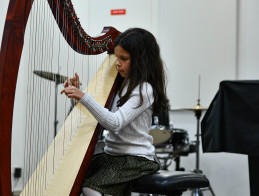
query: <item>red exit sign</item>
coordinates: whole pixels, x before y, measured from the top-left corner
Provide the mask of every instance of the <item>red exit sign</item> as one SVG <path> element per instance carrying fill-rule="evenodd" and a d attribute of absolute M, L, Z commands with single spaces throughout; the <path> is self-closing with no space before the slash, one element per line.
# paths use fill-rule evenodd
<path fill-rule="evenodd" d="M 111 11 L 111 15 L 125 15 L 126 13 L 126 9 L 112 9 Z"/>

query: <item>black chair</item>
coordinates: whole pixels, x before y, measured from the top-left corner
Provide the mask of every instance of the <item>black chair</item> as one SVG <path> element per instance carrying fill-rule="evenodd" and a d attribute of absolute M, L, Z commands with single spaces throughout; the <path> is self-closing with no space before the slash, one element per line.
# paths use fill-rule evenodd
<path fill-rule="evenodd" d="M 171 171 L 159 170 L 157 173 L 153 174 L 149 174 L 144 176 L 137 180 L 133 182 L 134 190 L 133 192 L 139 193 L 156 194 L 157 194 L 169 196 L 178 196 L 182 195 L 182 193 L 188 189 L 196 189 L 205 188 L 209 187 L 209 181 L 204 175 L 191 172 L 175 171 Z"/>

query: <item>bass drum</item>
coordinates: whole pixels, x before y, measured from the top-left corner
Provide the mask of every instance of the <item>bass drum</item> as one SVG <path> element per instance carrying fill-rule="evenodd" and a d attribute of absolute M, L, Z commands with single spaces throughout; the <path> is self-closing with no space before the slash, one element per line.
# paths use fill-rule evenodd
<path fill-rule="evenodd" d="M 153 145 L 156 146 L 160 146 L 169 142 L 167 141 L 171 141 L 170 140 L 172 136 L 172 134 L 170 130 L 166 127 L 162 125 L 154 125 L 152 126 L 151 127 L 149 133 L 153 138 Z"/>

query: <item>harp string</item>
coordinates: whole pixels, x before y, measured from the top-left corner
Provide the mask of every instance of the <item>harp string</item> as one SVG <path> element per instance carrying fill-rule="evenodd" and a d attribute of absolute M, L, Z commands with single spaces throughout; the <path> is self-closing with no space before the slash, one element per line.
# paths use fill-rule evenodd
<path fill-rule="evenodd" d="M 43 82 L 38 80 L 33 77 L 32 79 L 33 83 L 32 88 L 28 88 L 27 92 L 31 92 L 33 98 L 29 97 L 30 101 L 28 102 L 32 103 L 32 110 L 28 114 L 32 117 L 27 119 L 32 121 L 28 123 L 31 126 L 24 130 L 28 130 L 30 135 L 29 140 L 28 146 L 29 150 L 28 155 L 29 159 L 25 159 L 25 165 L 28 165 L 28 172 L 24 172 L 25 174 L 27 173 L 27 179 L 30 177 L 33 170 L 36 166 L 40 156 L 38 152 L 42 152 L 44 148 L 43 143 L 45 137 L 43 132 L 35 132 L 32 130 L 42 130 L 43 126 L 43 123 L 39 123 L 38 125 L 35 125 L 36 119 L 42 119 L 44 123 L 46 119 L 46 113 L 44 108 L 41 113 L 37 112 L 42 109 L 42 105 L 46 105 L 42 98 L 46 94 L 40 92 L 47 90 L 45 85 L 42 86 Z M 31 67 L 35 70 L 36 68 L 36 64 L 40 62 L 40 69 L 44 69 L 43 66 L 47 62 L 44 62 L 45 56 L 44 58 L 45 52 L 42 44 L 45 40 L 45 36 L 43 32 L 42 41 L 38 48 L 37 46 L 40 41 L 36 39 L 32 41 L 32 50 L 34 53 L 31 61 L 34 66 L 29 66 L 29 73 L 32 73 Z M 43 25 L 44 21 L 39 21 L 39 17 L 37 14 L 36 17 L 33 17 L 34 20 L 30 23 L 34 25 L 38 23 L 36 30 L 34 33 L 34 37 L 37 37 L 38 33 L 42 31 L 41 29 Z M 35 3 L 36 10 L 40 10 L 38 8 L 43 6 L 37 2 Z M 38 94 L 40 95 L 39 104 L 35 103 L 36 97 Z M 37 188 L 35 184 L 32 184 L 32 190 Z M 36 146 L 34 146 L 33 141 L 37 141 L 35 142 L 39 144 Z M 37 48 L 39 51 L 39 55 L 36 55 Z M 29 189 L 28 191 L 28 195 L 31 195 Z M 37 178 L 41 178 L 38 175 Z M 33 88 L 36 86 L 38 88 Z M 42 168 L 39 169 L 42 170 Z"/>
<path fill-rule="evenodd" d="M 53 73 L 63 74 L 69 77 L 73 76 L 75 72 L 82 72 L 81 77 L 82 87 L 88 84 L 91 76 L 89 64 L 95 64 L 95 73 L 98 68 L 97 61 L 97 55 L 92 58 L 84 57 L 79 60 L 79 55 L 71 50 L 58 29 L 54 29 L 56 23 L 53 19 L 51 11 L 46 16 L 44 12 L 48 12 L 48 5 L 43 1 L 35 0 L 32 9 L 27 27 L 26 34 L 28 41 L 28 55 L 26 51 L 22 55 L 22 62 L 27 61 L 28 66 L 27 73 L 26 106 L 25 134 L 24 143 L 24 165 L 23 186 L 25 186 L 38 164 L 46 150 L 50 146 L 53 129 L 53 99 L 55 95 L 53 81 L 50 81 L 50 78 L 44 79 L 32 74 L 35 70 L 47 71 Z M 50 176 L 54 174 L 56 165 L 65 153 L 66 147 L 70 142 L 73 136 L 74 127 L 81 123 L 81 112 L 74 113 L 68 126 L 64 126 L 64 135 L 55 141 L 53 154 L 47 154 L 44 161 L 45 163 L 41 166 L 39 174 L 36 175 L 37 180 L 33 182 L 30 187 L 25 189 L 24 195 L 34 195 L 38 189 L 42 193 L 46 187 Z M 59 113 L 63 114 L 63 122 L 65 121 L 70 103 L 68 99 L 62 96 L 58 97 L 59 108 Z M 79 119 L 79 123 L 71 120 L 73 119 Z M 60 65 L 66 65 L 66 69 L 63 67 Z M 48 166 L 51 161 L 51 167 Z M 52 28 L 45 28 L 49 26 Z"/>
<path fill-rule="evenodd" d="M 28 50 L 23 52 L 25 27 L 31 12 L 31 0 L 10 0 L 4 31 L 4 40 L 2 43 L 0 56 L 4 60 L 0 62 L 1 74 L 4 80 L 1 80 L 2 88 L 0 88 L 2 114 L 1 133 L 2 138 L 1 142 L 3 143 L 0 154 L 2 161 L 1 166 L 3 170 L 0 175 L 2 184 L 1 188 L 1 192 L 6 195 L 10 195 L 11 191 L 11 181 L 12 175 L 10 175 L 11 167 L 21 166 L 23 170 L 23 164 L 19 162 L 23 159 L 16 156 L 23 154 L 22 150 L 24 147 L 17 141 L 19 136 L 23 142 L 24 137 L 20 135 L 13 137 L 16 139 L 11 144 L 11 136 L 17 135 L 17 132 L 25 132 L 21 128 L 25 125 L 30 128 L 27 133 L 31 136 L 30 140 L 34 140 L 39 137 L 30 131 L 39 127 L 48 127 L 45 122 L 43 126 L 40 121 L 35 124 L 35 119 L 44 116 L 37 111 L 44 106 L 38 105 L 40 88 L 34 88 L 36 84 L 46 84 L 47 81 L 43 82 L 35 76 L 30 76 L 33 83 L 32 87 L 28 91 L 28 95 L 35 95 L 35 97 L 29 98 L 28 101 L 37 101 L 34 103 L 29 103 L 27 109 L 30 108 L 30 112 L 27 113 L 28 119 L 34 120 L 26 122 L 24 108 L 25 107 L 24 96 L 19 96 L 24 89 L 23 82 L 29 73 L 33 75 L 26 65 L 26 69 L 19 63 L 29 64 L 30 61 L 24 62 L 21 59 L 21 53 L 27 54 Z M 66 153 L 70 156 L 65 156 L 64 161 L 54 158 L 55 163 L 61 161 L 60 165 L 62 169 L 56 172 L 52 166 L 48 171 L 54 170 L 56 174 L 52 177 L 56 179 L 61 178 L 66 181 L 61 184 L 52 183 L 48 184 L 46 192 L 48 196 L 53 195 L 64 195 L 71 190 L 71 193 L 76 194 L 80 191 L 80 184 L 82 183 L 84 174 L 86 173 L 93 150 L 90 144 L 95 144 L 101 128 L 86 110 L 82 108 L 84 115 L 82 115 L 83 120 L 88 117 L 92 120 L 82 123 L 77 139 L 75 136 L 71 145 L 75 147 L 74 149 L 81 149 L 81 156 L 75 155 L 77 153 Z M 69 17 L 69 29 L 66 30 L 70 36 L 72 26 L 76 26 L 76 37 L 79 37 L 80 43 L 76 42 L 75 38 L 69 36 L 67 42 L 72 39 L 74 42 L 72 47 L 75 51 L 78 44 L 80 49 L 79 53 L 84 54 L 98 54 L 107 51 L 110 55 L 113 51 L 113 40 L 121 33 L 112 27 L 104 27 L 102 35 L 94 38 L 87 35 L 81 27 L 70 0 L 62 0 L 61 10 L 58 16 L 60 20 L 58 25 L 61 29 L 63 25 L 62 16 L 63 10 Z M 107 107 L 109 106 L 116 88 L 119 77 L 116 78 L 117 73 L 114 66 L 107 66 L 107 59 L 106 59 L 105 72 L 108 80 L 104 83 L 98 82 L 98 89 L 104 89 L 99 91 L 96 100 Z M 77 179 L 68 181 L 72 178 L 63 178 L 63 171 L 68 171 L 67 168 L 76 168 L 73 173 L 70 170 L 65 176 L 73 176 Z M 48 0 L 47 2 L 54 5 L 50 7 L 52 12 L 55 16 L 55 10 L 58 0 Z M 53 109 L 53 98 L 55 93 L 53 91 L 53 82 L 51 82 L 50 108 Z M 31 58 L 32 71 L 36 70 L 34 67 L 39 58 Z M 11 154 L 12 149 L 10 145 L 15 143 L 14 147 L 19 147 L 18 153 Z M 36 41 L 33 44 L 32 54 L 41 47 L 35 44 L 40 42 Z M 54 59 L 53 73 L 57 73 L 56 55 Z M 36 148 L 27 142 L 26 145 L 32 153 Z M 92 90 L 94 86 L 94 80 L 91 80 L 89 88 L 92 96 Z M 37 156 L 27 154 L 25 157 L 35 160 Z M 53 120 L 53 111 L 50 110 L 48 118 Z M 32 167 L 28 167 L 29 164 L 24 164 L 29 170 L 33 171 L 33 163 L 30 163 Z M 50 136 L 52 137 L 53 126 L 49 124 L 50 130 Z M 59 190 L 64 190 L 61 194 L 56 194 L 57 186 Z M 77 163 L 73 162 L 73 167 L 71 167 L 71 162 L 67 160 L 77 160 Z M 18 76 L 18 69 L 22 70 L 22 76 Z M 19 108 L 14 109 L 17 103 L 22 103 Z M 65 74 L 64 69 L 60 69 L 58 73 Z M 89 51 L 85 51 L 83 45 L 86 44 Z M 18 96 L 14 96 L 15 88 L 18 92 Z M 19 77 L 23 79 L 14 85 Z M 100 70 L 98 70 L 98 78 L 103 78 L 100 75 Z M 116 59 L 112 55 L 112 65 Z M 12 154 L 12 160 L 15 160 L 14 164 L 10 164 Z M 45 168 L 44 164 L 39 163 L 41 168 Z M 31 178 L 36 179 L 38 174 L 34 176 L 34 173 Z M 62 58 L 62 65 L 67 60 Z M 53 142 L 49 147 L 53 150 Z M 80 167 L 83 163 L 87 167 Z M 61 187 L 65 183 L 67 188 Z M 61 139 L 57 138 L 56 143 Z M 39 20 L 34 20 L 37 24 Z M 31 185 L 35 182 L 31 180 Z M 40 103 L 44 105 L 44 101 Z M 21 111 L 16 115 L 17 111 Z"/>
<path fill-rule="evenodd" d="M 82 106 L 76 106 L 74 111 L 70 113 L 70 100 L 63 96 L 59 95 L 55 90 L 55 84 L 57 81 L 56 74 L 68 77 L 74 76 L 75 72 L 79 72 L 81 84 L 79 88 L 83 89 L 88 85 L 91 79 L 99 68 L 99 66 L 104 59 L 104 55 L 85 56 L 74 52 L 63 38 L 68 36 L 63 28 L 63 36 L 60 31 L 46 1 L 42 0 L 35 0 L 32 7 L 25 35 L 25 42 L 24 47 L 29 49 L 23 51 L 20 69 L 25 71 L 27 87 L 25 91 L 26 96 L 24 128 L 22 131 L 26 137 L 22 138 L 24 142 L 23 179 L 24 192 L 20 195 L 42 195 L 49 182 L 53 177 L 56 170 L 73 138 L 77 131 L 77 127 L 89 116 L 82 115 Z M 60 135 L 58 132 L 52 147 L 51 143 L 53 139 L 54 109 L 57 105 L 58 124 L 57 130 L 62 130 Z M 100 77 L 98 74 L 95 78 L 95 87 L 93 91 L 91 88 L 91 95 L 95 98 L 97 91 L 97 83 L 103 80 L 104 74 L 102 73 Z M 52 73 L 44 78 L 34 74 L 34 71 L 42 71 Z M 63 18 L 65 25 L 69 24 L 65 16 Z M 63 85 L 58 85 L 58 92 L 63 88 Z M 54 99 L 57 94 L 57 104 L 56 106 Z M 33 174 L 37 167 L 38 171 L 34 177 Z M 54 150 L 47 151 L 49 147 Z M 58 9 L 54 12 L 58 15 Z M 89 92 L 88 86 L 85 92 Z M 100 71 L 103 72 L 103 65 Z M 39 165 L 40 160 L 43 164 Z M 86 51 L 88 47 L 84 46 Z M 34 180 L 30 180 L 33 176 Z"/>

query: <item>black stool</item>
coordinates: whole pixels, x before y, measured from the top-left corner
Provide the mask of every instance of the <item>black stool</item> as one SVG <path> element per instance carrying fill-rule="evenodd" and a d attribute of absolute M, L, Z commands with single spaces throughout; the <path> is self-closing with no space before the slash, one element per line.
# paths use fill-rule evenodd
<path fill-rule="evenodd" d="M 171 171 L 159 170 L 157 173 L 153 174 L 149 174 L 144 176 L 137 180 L 133 183 L 134 189 L 133 193 L 134 192 L 138 193 L 159 194 L 169 196 L 178 196 L 182 195 L 182 193 L 188 189 L 196 189 L 200 188 L 209 187 L 209 180 L 204 175 L 190 172 L 176 171 Z"/>

